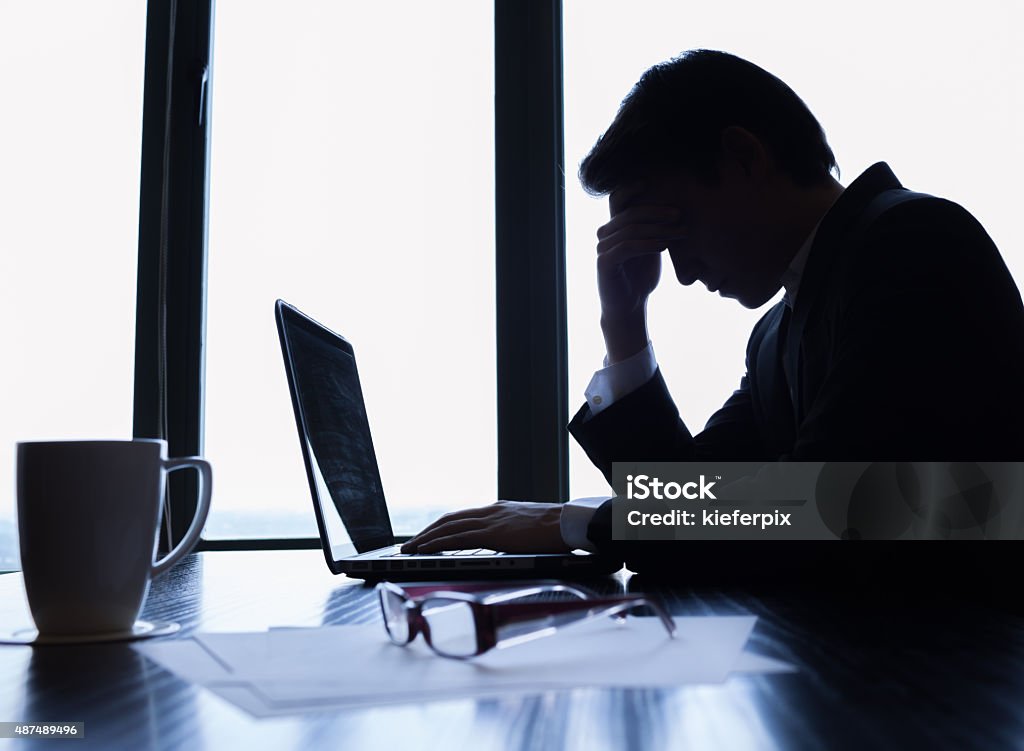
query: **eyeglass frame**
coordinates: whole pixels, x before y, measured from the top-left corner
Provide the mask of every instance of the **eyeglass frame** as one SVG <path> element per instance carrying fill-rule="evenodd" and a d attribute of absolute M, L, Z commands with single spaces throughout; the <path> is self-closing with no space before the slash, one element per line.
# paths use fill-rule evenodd
<path fill-rule="evenodd" d="M 585 588 L 560 584 L 541 584 L 520 588 L 495 590 L 495 585 L 462 585 L 463 591 L 453 589 L 451 585 L 421 585 L 410 589 L 429 589 L 422 594 L 413 595 L 394 582 L 381 581 L 376 586 L 386 632 L 393 644 L 407 647 L 420 633 L 431 650 L 440 656 L 452 659 L 472 659 L 500 646 L 505 646 L 543 636 L 546 629 L 501 641 L 498 637 L 499 627 L 513 623 L 516 615 L 521 617 L 565 614 L 583 610 L 602 610 L 585 615 L 584 619 L 605 615 L 624 620 L 628 611 L 645 605 L 657 615 L 671 638 L 675 638 L 675 622 L 660 603 L 641 594 L 601 596 Z M 447 600 L 468 603 L 472 613 L 477 647 L 473 653 L 463 655 L 444 652 L 433 644 L 429 624 L 422 612 L 423 605 L 432 600 Z M 404 641 L 397 639 L 388 623 L 388 612 L 384 603 L 385 592 L 391 592 L 401 598 L 408 625 L 408 635 Z M 562 592 L 578 596 L 582 599 L 553 602 L 515 602 L 515 600 L 535 595 Z M 500 608 L 513 609 L 505 612 L 505 622 L 499 622 Z M 480 593 L 465 590 L 476 588 L 487 590 Z"/>

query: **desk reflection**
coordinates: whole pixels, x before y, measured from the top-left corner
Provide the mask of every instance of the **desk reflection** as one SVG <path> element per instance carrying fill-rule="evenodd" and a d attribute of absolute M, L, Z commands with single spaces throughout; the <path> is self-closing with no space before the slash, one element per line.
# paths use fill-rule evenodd
<path fill-rule="evenodd" d="M 196 719 L 195 690 L 171 690 L 171 683 L 180 681 L 149 662 L 125 643 L 70 647 L 50 646 L 34 648 L 25 673 L 24 700 L 18 721 L 84 721 L 86 725 L 85 741 L 89 748 L 158 750 L 188 739 L 190 748 L 204 749 L 203 735 Z M 26 747 L 66 749 L 68 741 L 32 739 Z"/>

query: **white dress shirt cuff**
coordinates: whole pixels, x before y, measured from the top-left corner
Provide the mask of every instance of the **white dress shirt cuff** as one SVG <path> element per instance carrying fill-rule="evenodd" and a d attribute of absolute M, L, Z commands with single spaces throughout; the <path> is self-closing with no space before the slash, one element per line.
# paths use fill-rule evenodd
<path fill-rule="evenodd" d="M 569 548 L 573 550 L 580 549 L 596 553 L 596 548 L 587 537 L 587 528 L 595 512 L 610 497 L 604 496 L 574 499 L 563 504 L 560 519 L 560 531 L 563 540 Z"/>
<path fill-rule="evenodd" d="M 591 416 L 595 416 L 615 402 L 636 390 L 649 381 L 657 369 L 657 364 L 652 345 L 649 341 L 644 349 L 623 361 L 610 365 L 605 356 L 605 367 L 595 372 L 585 392 L 585 396 L 591 412 Z"/>

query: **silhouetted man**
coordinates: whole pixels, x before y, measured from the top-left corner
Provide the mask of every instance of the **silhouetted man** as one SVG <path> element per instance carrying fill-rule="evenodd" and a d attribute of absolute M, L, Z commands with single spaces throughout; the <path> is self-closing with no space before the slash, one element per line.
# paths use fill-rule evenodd
<path fill-rule="evenodd" d="M 975 218 L 954 202 L 904 189 L 885 162 L 876 163 L 845 188 L 830 173 L 838 167 L 820 125 L 799 97 L 783 82 L 753 64 L 722 52 L 695 50 L 648 70 L 625 99 L 613 123 L 580 165 L 580 179 L 590 194 L 610 196 L 611 220 L 598 230 L 597 267 L 607 359 L 586 390 L 587 399 L 568 429 L 610 482 L 613 461 L 755 460 L 1024 460 L 1024 314 L 1020 294 L 993 242 Z M 646 326 L 646 300 L 659 281 L 666 250 L 680 284 L 704 283 L 709 290 L 757 309 L 783 288 L 786 294 L 754 327 L 747 349 L 746 373 L 732 396 L 696 435 L 682 422 L 655 361 Z M 610 503 L 583 499 L 566 505 L 505 502 L 447 515 L 409 542 L 418 551 L 473 547 L 529 551 L 583 547 L 634 555 L 640 550 L 610 541 Z M 679 321 L 679 346 L 698 321 Z M 691 541 L 672 548 L 702 549 Z"/>

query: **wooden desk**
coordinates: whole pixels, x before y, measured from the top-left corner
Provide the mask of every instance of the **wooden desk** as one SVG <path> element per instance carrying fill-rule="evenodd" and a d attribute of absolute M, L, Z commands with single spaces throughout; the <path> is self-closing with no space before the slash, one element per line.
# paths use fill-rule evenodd
<path fill-rule="evenodd" d="M 13 749 L 246 749 L 385 748 L 475 749 L 637 749 L 714 748 L 737 749 L 1024 748 L 1024 620 L 1019 615 L 948 602 L 909 603 L 901 599 L 825 601 L 813 593 L 768 596 L 701 592 L 677 588 L 660 591 L 674 614 L 752 613 L 761 617 L 749 645 L 754 651 L 793 663 L 799 674 L 732 677 L 724 685 L 665 690 L 579 690 L 519 699 L 450 701 L 420 705 L 344 711 L 258 721 L 212 694 L 181 681 L 122 644 L 55 648 L 0 646 L 0 721 L 85 721 L 85 741 L 0 741 Z M 275 625 L 306 625 L 374 622 L 380 619 L 372 590 L 328 573 L 319 551 L 210 552 L 192 556 L 153 585 L 143 618 L 179 620 L 184 636 L 198 629 L 256 630 Z M 31 625 L 18 574 L 0 575 L 0 623 L 9 628 Z M 607 587 L 623 587 L 623 580 L 615 578 Z"/>

